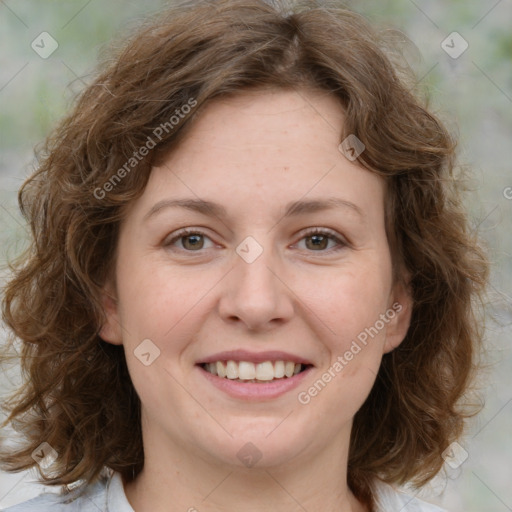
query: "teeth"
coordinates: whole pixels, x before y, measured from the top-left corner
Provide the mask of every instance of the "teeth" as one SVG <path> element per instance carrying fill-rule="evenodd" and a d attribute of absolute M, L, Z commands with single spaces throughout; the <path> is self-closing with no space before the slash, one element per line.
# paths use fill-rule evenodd
<path fill-rule="evenodd" d="M 220 377 L 227 377 L 226 368 L 223 362 L 220 361 L 216 363 L 210 363 L 210 366 L 215 368 L 217 372 L 210 372 L 216 374 Z"/>
<path fill-rule="evenodd" d="M 237 362 L 230 360 L 226 362 L 222 361 L 204 364 L 204 368 L 209 372 L 223 378 L 248 382 L 267 382 L 276 379 L 280 379 L 286 376 L 288 378 L 299 373 L 303 368 L 302 364 L 289 361 L 267 361 L 256 364 L 246 361 Z"/>
<path fill-rule="evenodd" d="M 274 379 L 274 368 L 272 362 L 267 361 L 262 363 L 257 364 L 256 369 L 256 379 L 265 381 L 269 381 Z M 300 365 L 298 365 L 299 369 L 300 371 Z"/>
<path fill-rule="evenodd" d="M 276 361 L 274 364 L 274 374 L 275 378 L 280 378 L 284 377 L 285 373 L 285 365 L 283 361 Z"/>
<path fill-rule="evenodd" d="M 231 361 L 227 361 L 226 370 L 227 378 L 230 379 L 235 379 L 239 377 L 238 365 L 233 361 L 229 360 Z"/>
<path fill-rule="evenodd" d="M 255 365 L 251 362 L 240 361 L 238 365 L 238 373 L 237 378 L 244 380 L 250 380 L 256 378 L 256 373 Z"/>
<path fill-rule="evenodd" d="M 285 367 L 285 373 L 286 377 L 290 377 L 294 374 L 294 370 L 295 366 L 293 362 L 286 362 Z"/>

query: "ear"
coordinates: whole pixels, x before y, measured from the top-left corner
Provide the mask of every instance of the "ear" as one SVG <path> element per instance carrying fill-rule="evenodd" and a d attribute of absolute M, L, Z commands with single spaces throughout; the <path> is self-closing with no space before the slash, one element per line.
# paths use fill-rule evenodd
<path fill-rule="evenodd" d="M 102 292 L 101 301 L 106 319 L 99 332 L 99 336 L 105 341 L 117 345 L 122 345 L 122 333 L 118 309 L 118 303 L 116 290 L 112 282 L 108 282 L 104 287 Z"/>
<path fill-rule="evenodd" d="M 409 328 L 411 319 L 413 302 L 410 288 L 407 283 L 397 282 L 393 288 L 388 305 L 389 308 L 386 314 L 390 320 L 386 329 L 386 338 L 383 349 L 383 353 L 389 353 L 398 347 L 405 337 Z"/>

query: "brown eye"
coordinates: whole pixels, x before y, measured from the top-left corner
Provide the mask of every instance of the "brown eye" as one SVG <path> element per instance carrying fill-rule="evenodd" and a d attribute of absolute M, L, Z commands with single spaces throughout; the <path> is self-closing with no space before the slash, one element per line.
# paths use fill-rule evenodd
<path fill-rule="evenodd" d="M 199 234 L 192 234 L 190 235 L 186 235 L 179 238 L 182 240 L 182 245 L 184 249 L 191 250 L 202 249 L 204 245 L 203 235 Z"/>
<path fill-rule="evenodd" d="M 326 249 L 328 245 L 329 237 L 323 235 L 316 234 L 305 237 L 306 241 L 306 248 L 314 250 L 322 249 Z M 310 242 L 308 245 L 308 241 Z"/>
<path fill-rule="evenodd" d="M 306 232 L 300 242 L 305 241 L 305 246 L 306 250 L 315 252 L 326 253 L 330 253 L 342 249 L 348 245 L 344 240 L 337 236 L 336 232 L 323 228 L 324 229 L 317 228 L 313 228 Z"/>
<path fill-rule="evenodd" d="M 203 249 L 208 249 L 208 246 L 205 247 L 205 240 L 210 240 L 209 236 L 199 231 L 186 229 L 178 232 L 170 239 L 162 244 L 167 248 L 171 250 L 179 250 L 187 252 L 198 252 Z"/>

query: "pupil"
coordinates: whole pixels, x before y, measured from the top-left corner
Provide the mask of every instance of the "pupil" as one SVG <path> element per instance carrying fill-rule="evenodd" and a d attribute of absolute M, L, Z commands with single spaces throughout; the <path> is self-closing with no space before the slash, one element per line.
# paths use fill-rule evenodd
<path fill-rule="evenodd" d="M 184 238 L 185 242 L 184 244 L 185 248 L 200 248 L 202 247 L 201 240 L 200 240 L 202 235 L 196 235 L 188 235 Z M 192 239 L 196 240 L 192 242 L 192 244 L 189 243 L 191 239 Z"/>
<path fill-rule="evenodd" d="M 325 236 L 321 235 L 310 235 L 312 236 L 308 237 L 313 243 L 313 247 L 316 248 L 322 248 L 322 249 L 326 247 L 327 239 Z"/>

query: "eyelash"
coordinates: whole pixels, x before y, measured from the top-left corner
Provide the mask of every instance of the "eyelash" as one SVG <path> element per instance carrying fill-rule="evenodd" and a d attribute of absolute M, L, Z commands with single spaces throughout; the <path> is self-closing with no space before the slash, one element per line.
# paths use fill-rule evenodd
<path fill-rule="evenodd" d="M 329 253 L 338 251 L 349 245 L 347 242 L 339 238 L 334 231 L 327 228 L 318 228 L 309 228 L 303 233 L 301 238 L 299 241 L 311 236 L 318 235 L 327 236 L 328 239 L 333 240 L 338 243 L 338 247 L 334 248 L 316 251 L 307 251 L 311 252 Z M 176 233 L 174 237 L 164 244 L 165 247 L 170 247 L 177 241 L 182 238 L 193 235 L 198 235 L 210 238 L 205 232 L 197 229 L 184 228 Z M 189 253 L 200 252 L 202 250 L 195 251 L 179 248 L 179 250 Z"/>

